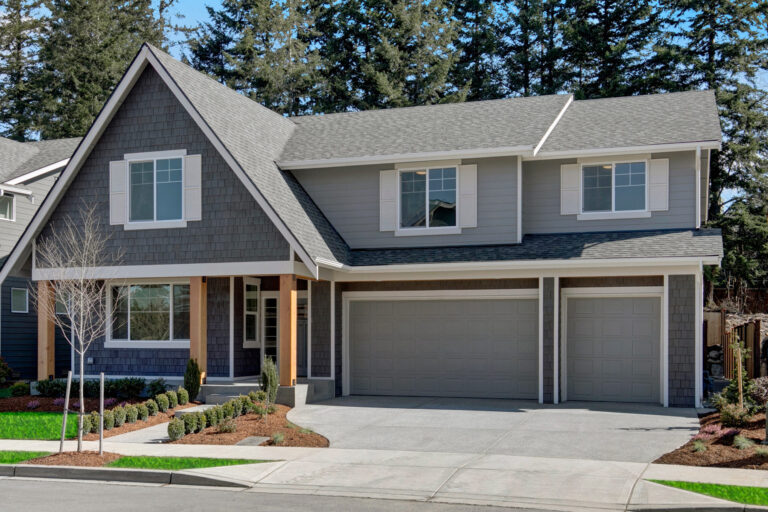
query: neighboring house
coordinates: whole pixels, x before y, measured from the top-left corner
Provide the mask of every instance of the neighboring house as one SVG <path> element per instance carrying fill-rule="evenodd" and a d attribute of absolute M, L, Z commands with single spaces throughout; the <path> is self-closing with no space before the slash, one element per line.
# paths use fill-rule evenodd
<path fill-rule="evenodd" d="M 22 143 L 0 137 L 0 261 L 4 261 L 11 252 L 45 198 L 80 141 L 78 138 L 61 139 Z M 2 284 L 0 307 L 0 354 L 21 378 L 33 378 L 37 377 L 37 314 L 29 292 L 30 282 L 27 277 L 7 277 Z M 71 349 L 63 338 L 58 336 L 56 340 L 55 361 L 55 374 L 59 375 L 71 368 Z"/>
<path fill-rule="evenodd" d="M 49 224 L 76 212 L 83 201 L 96 205 L 109 238 L 109 250 L 123 253 L 122 265 L 89 269 L 91 275 L 128 290 L 109 335 L 89 350 L 86 373 L 180 378 L 190 355 L 198 360 L 209 382 L 227 382 L 259 374 L 262 354 L 276 357 L 283 387 L 309 381 L 311 397 L 357 394 L 514 398 L 558 403 L 567 400 L 650 402 L 673 406 L 698 406 L 702 392 L 702 268 L 720 263 L 722 247 L 720 232 L 704 229 L 710 151 L 720 148 L 720 127 L 713 93 L 706 91 L 583 101 L 560 95 L 291 118 L 282 117 L 149 46 L 143 46 L 3 268 L 0 279 L 29 270 L 42 290 L 67 274 L 65 269 L 32 267 L 34 241 L 48 232 Z M 40 329 L 41 379 L 53 372 L 50 329 Z"/>

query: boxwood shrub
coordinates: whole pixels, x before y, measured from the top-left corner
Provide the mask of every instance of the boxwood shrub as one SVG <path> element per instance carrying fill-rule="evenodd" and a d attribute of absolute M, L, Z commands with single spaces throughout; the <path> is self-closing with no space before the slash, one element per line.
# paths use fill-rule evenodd
<path fill-rule="evenodd" d="M 115 423 L 115 416 L 113 410 L 105 410 L 103 419 L 104 423 L 104 430 L 110 430 L 114 427 Z"/>
<path fill-rule="evenodd" d="M 186 405 L 189 401 L 189 394 L 185 388 L 181 387 L 179 387 L 177 391 L 178 403 L 180 405 Z"/>
<path fill-rule="evenodd" d="M 175 441 L 181 439 L 185 434 L 185 422 L 178 418 L 174 418 L 169 422 L 168 427 L 168 435 L 171 441 Z"/>
<path fill-rule="evenodd" d="M 178 397 L 175 391 L 170 390 L 165 393 L 166 397 L 167 396 L 169 403 L 169 408 L 173 409 L 174 408 L 178 406 Z"/>
<path fill-rule="evenodd" d="M 224 408 L 220 405 L 216 405 L 214 408 L 215 412 L 216 410 L 217 419 L 217 423 L 221 423 L 224 419 L 226 415 L 225 412 Z"/>
<path fill-rule="evenodd" d="M 148 410 L 149 416 L 155 416 L 158 412 L 158 404 L 155 400 L 150 398 L 145 403 Z"/>
<path fill-rule="evenodd" d="M 82 427 L 83 435 L 89 434 L 93 429 L 92 421 L 91 420 L 91 416 L 88 414 L 84 414 L 82 417 Z"/>
<path fill-rule="evenodd" d="M 218 415 L 215 407 L 213 407 L 208 409 L 204 412 L 206 419 L 207 425 L 212 426 L 216 426 L 218 423 Z"/>
<path fill-rule="evenodd" d="M 169 399 L 167 394 L 158 394 L 155 398 L 158 408 L 160 412 L 166 412 L 169 407 Z"/>
<path fill-rule="evenodd" d="M 125 423 L 126 417 L 126 409 L 121 406 L 117 406 L 111 410 L 114 414 L 114 427 L 121 427 Z"/>
<path fill-rule="evenodd" d="M 138 408 L 134 405 L 129 405 L 125 407 L 126 417 L 126 423 L 135 423 L 138 418 Z"/>
<path fill-rule="evenodd" d="M 141 403 L 136 406 L 136 407 L 138 414 L 138 419 L 139 419 L 143 421 L 147 421 L 149 414 L 149 412 L 148 407 L 146 403 Z"/>
<path fill-rule="evenodd" d="M 196 413 L 190 413 L 182 415 L 184 426 L 184 430 L 185 434 L 194 433 L 197 429 L 198 419 Z"/>
<path fill-rule="evenodd" d="M 199 432 L 205 429 L 207 425 L 207 418 L 205 414 L 201 411 L 194 413 L 196 415 L 197 419 L 197 431 Z"/>
<path fill-rule="evenodd" d="M 25 396 L 30 394 L 30 386 L 28 383 L 19 381 L 21 382 L 17 382 L 10 386 L 10 392 L 13 397 Z"/>
<path fill-rule="evenodd" d="M 99 430 L 100 418 L 98 411 L 92 411 L 90 415 L 91 417 L 91 422 L 93 430 L 91 430 L 97 434 Z"/>

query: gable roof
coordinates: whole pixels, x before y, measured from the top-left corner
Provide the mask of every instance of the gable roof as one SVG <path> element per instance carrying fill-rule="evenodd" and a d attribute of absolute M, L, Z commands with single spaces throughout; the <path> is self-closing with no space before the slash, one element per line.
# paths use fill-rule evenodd
<path fill-rule="evenodd" d="M 82 139 L 80 138 L 64 138 L 62 139 L 56 139 L 27 142 L 23 144 L 29 149 L 28 155 L 26 159 L 18 164 L 15 168 L 5 168 L 0 163 L 0 182 L 12 182 L 15 184 L 24 181 L 18 181 L 25 179 L 26 175 L 58 163 L 58 167 L 63 167 L 75 150 Z"/>

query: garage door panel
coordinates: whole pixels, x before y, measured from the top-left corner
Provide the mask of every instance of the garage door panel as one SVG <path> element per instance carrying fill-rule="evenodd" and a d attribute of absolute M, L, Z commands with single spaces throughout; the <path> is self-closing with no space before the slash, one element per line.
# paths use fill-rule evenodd
<path fill-rule="evenodd" d="M 350 318 L 349 347 L 351 368 L 350 391 L 354 394 L 376 394 L 521 398 L 536 398 L 538 394 L 538 302 L 533 299 L 481 299 L 477 300 L 455 300 L 351 301 L 349 312 Z M 391 365 L 385 369 L 372 363 L 371 359 L 387 360 Z"/>
<path fill-rule="evenodd" d="M 567 306 L 567 383 L 569 400 L 624 401 L 641 402 L 659 402 L 660 381 L 660 315 L 659 298 L 569 298 Z"/>

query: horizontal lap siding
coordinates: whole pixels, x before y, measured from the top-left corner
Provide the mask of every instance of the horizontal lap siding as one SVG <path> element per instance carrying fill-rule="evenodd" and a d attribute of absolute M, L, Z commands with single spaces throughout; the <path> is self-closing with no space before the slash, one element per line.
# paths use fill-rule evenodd
<path fill-rule="evenodd" d="M 15 222 L 4 221 L 0 220 L 0 255 L 8 255 L 11 251 L 21 236 L 35 213 L 40 206 L 55 182 L 59 173 L 57 172 L 31 181 L 19 184 L 18 186 L 31 191 L 34 195 L 30 196 L 16 195 L 14 200 L 15 204 Z"/>

